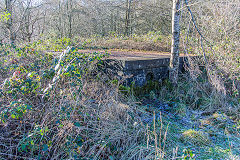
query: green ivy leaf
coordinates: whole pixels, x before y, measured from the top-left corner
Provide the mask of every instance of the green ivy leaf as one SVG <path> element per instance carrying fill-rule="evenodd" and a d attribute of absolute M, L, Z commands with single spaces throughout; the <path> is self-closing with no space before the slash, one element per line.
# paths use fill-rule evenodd
<path fill-rule="evenodd" d="M 16 117 L 13 113 L 11 116 L 14 120 Z"/>

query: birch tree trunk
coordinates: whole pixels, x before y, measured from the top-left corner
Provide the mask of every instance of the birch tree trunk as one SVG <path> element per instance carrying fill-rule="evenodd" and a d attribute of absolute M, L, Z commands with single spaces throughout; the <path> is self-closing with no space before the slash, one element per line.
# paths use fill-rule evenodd
<path fill-rule="evenodd" d="M 170 66 L 169 79 L 172 84 L 177 85 L 178 79 L 179 61 L 179 51 L 180 33 L 180 14 L 181 0 L 173 0 L 172 17 L 172 42 L 171 51 Z"/>

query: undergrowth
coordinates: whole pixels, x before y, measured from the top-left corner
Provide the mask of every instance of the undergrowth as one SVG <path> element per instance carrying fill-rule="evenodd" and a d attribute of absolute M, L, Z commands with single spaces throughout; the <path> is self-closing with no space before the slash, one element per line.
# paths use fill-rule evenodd
<path fill-rule="evenodd" d="M 162 33 L 158 32 L 149 32 L 148 34 L 140 35 L 135 35 L 135 34 L 129 37 L 127 37 L 123 35 L 119 35 L 113 32 L 111 32 L 108 36 L 92 35 L 88 37 L 77 37 L 77 36 L 71 39 L 67 38 L 61 38 L 57 37 L 57 35 L 53 33 L 47 36 L 42 36 L 41 40 L 38 41 L 32 44 L 38 49 L 43 50 L 47 50 L 60 51 L 70 45 L 75 46 L 76 46 L 82 49 L 97 50 L 115 49 L 124 50 L 137 50 L 152 51 L 156 51 L 169 52 L 171 47 L 171 43 L 170 42 L 171 36 L 169 35 L 163 35 Z"/>
<path fill-rule="evenodd" d="M 1 157 L 5 159 L 109 159 L 143 159 L 147 157 L 151 159 L 159 157 L 166 157 L 165 153 L 161 145 L 166 139 L 166 137 L 157 143 L 153 143 L 159 135 L 167 132 L 166 128 L 161 130 L 155 130 L 160 123 L 148 125 L 142 122 L 143 118 L 149 118 L 153 117 L 152 113 L 145 112 L 139 109 L 134 101 L 124 101 L 127 103 L 122 103 L 119 99 L 118 86 L 111 83 L 107 75 L 98 70 L 102 57 L 108 56 L 100 53 L 84 54 L 78 52 L 78 48 L 69 48 L 60 55 L 57 55 L 51 52 L 42 52 L 30 45 L 19 48 L 15 46 L 6 45 L 2 45 L 1 56 L 1 106 L 0 111 L 1 115 L 0 132 L 1 132 L 0 153 Z"/>
<path fill-rule="evenodd" d="M 78 48 L 70 47 L 63 51 L 70 44 L 74 45 L 78 41 L 64 39 L 58 40 L 39 41 L 32 44 L 22 45 L 18 47 L 5 44 L 1 44 L 0 61 L 1 72 L 0 77 L 0 140 L 0 157 L 6 159 L 124 159 L 238 159 L 239 151 L 239 100 L 236 95 L 225 95 L 219 92 L 211 83 L 208 76 L 204 71 L 193 69 L 181 76 L 177 87 L 173 87 L 168 80 L 157 82 L 149 81 L 144 87 L 130 86 L 124 86 L 101 70 L 102 66 L 102 58 L 107 57 L 108 53 L 85 53 L 79 52 L 86 44 Z"/>

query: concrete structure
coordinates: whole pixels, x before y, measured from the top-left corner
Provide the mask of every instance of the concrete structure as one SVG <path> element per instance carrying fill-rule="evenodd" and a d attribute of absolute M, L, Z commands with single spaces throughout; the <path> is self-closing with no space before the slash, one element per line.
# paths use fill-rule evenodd
<path fill-rule="evenodd" d="M 112 70 L 112 73 L 121 77 L 125 77 L 126 82 L 128 85 L 135 81 L 135 85 L 140 86 L 144 85 L 149 80 L 155 80 L 157 81 L 162 80 L 168 78 L 169 72 L 168 68 L 169 66 L 170 58 L 170 54 L 168 53 L 146 52 L 126 52 L 112 51 L 110 57 L 105 60 L 105 66 L 108 70 Z M 179 71 L 182 72 L 184 71 L 184 65 L 187 64 L 187 57 L 186 57 L 182 55 L 180 57 L 180 67 Z"/>

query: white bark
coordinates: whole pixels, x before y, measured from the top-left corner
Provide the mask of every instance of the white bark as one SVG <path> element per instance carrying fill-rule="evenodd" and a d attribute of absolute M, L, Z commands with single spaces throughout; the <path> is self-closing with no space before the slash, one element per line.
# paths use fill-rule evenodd
<path fill-rule="evenodd" d="M 170 66 L 169 79 L 173 84 L 177 84 L 178 79 L 179 61 L 179 51 L 180 33 L 180 14 L 181 0 L 173 0 L 172 18 L 172 42 L 171 51 Z"/>

